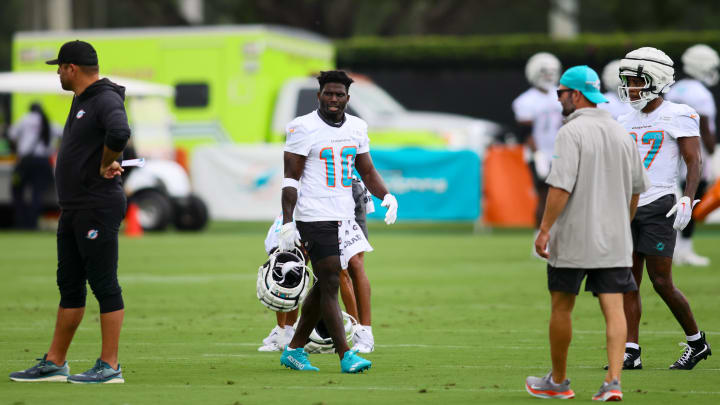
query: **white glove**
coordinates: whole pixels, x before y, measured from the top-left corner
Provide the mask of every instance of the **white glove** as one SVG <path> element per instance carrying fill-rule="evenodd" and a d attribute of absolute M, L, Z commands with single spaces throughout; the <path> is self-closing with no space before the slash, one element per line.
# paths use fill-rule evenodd
<path fill-rule="evenodd" d="M 691 204 L 690 198 L 686 196 L 682 196 L 679 200 L 670 210 L 666 215 L 666 217 L 669 217 L 675 213 L 676 213 L 676 217 L 673 226 L 674 229 L 680 231 L 684 229 L 687 225 L 691 218 L 692 214 L 692 210 L 694 207 L 700 200 L 696 200 Z"/>
<path fill-rule="evenodd" d="M 297 232 L 295 222 L 289 222 L 282 225 L 278 237 L 278 247 L 280 251 L 288 251 L 292 250 L 296 246 L 300 247 L 300 239 Z"/>
<path fill-rule="evenodd" d="M 398 204 L 396 199 L 393 195 L 388 193 L 384 197 L 383 202 L 382 200 L 381 206 L 387 208 L 385 219 L 385 223 L 389 225 L 395 223 L 397 218 L 397 214 Z"/>

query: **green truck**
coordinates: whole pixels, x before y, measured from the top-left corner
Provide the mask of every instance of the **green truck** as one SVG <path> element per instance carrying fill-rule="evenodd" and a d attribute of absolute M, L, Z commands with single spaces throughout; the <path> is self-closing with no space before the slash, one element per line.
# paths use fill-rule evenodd
<path fill-rule="evenodd" d="M 13 38 L 12 71 L 47 71 L 52 68 L 43 62 L 55 57 L 60 46 L 68 40 L 81 39 L 92 43 L 99 55 L 101 74 L 132 78 L 173 86 L 174 96 L 167 101 L 174 120 L 171 129 L 174 144 L 185 149 L 208 143 L 246 143 L 279 142 L 284 140 L 284 126 L 296 116 L 312 111 L 316 106 L 317 82 L 310 77 L 320 71 L 335 68 L 334 47 L 328 39 L 303 30 L 267 25 L 239 25 L 233 26 L 87 30 L 61 32 L 19 32 Z M 370 137 L 375 145 L 449 147 L 470 148 L 481 152 L 501 128 L 492 122 L 450 114 L 408 111 L 372 81 L 359 76 L 352 88 L 348 111 L 368 121 Z M 68 102 L 66 97 L 48 96 L 41 99 L 52 121 L 61 124 L 66 118 Z M 17 94 L 12 99 L 12 116 L 14 122 L 37 97 Z"/>

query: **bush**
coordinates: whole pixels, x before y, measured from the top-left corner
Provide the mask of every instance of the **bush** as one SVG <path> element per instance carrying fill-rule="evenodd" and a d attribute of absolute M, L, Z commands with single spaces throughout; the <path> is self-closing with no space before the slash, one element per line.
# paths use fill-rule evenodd
<path fill-rule="evenodd" d="M 496 68 L 519 67 L 524 65 L 528 57 L 537 52 L 546 51 L 554 54 L 567 66 L 578 64 L 601 65 L 613 59 L 618 59 L 630 50 L 643 46 L 651 46 L 661 49 L 677 62 L 686 47 L 699 43 L 703 43 L 720 50 L 720 31 L 714 31 L 624 33 L 606 34 L 588 33 L 571 40 L 554 40 L 544 34 L 524 34 L 460 37 L 436 36 L 408 37 L 359 37 L 336 41 L 338 66 L 356 69 L 361 68 L 398 67 L 420 69 Z"/>

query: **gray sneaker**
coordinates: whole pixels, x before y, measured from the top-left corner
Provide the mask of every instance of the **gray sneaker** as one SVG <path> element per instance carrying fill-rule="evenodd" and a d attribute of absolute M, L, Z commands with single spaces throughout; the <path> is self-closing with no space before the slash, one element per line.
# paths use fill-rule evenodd
<path fill-rule="evenodd" d="M 597 393 L 592 397 L 592 400 L 597 401 L 622 401 L 623 395 L 620 384 L 616 379 L 611 382 L 604 382 Z"/>
<path fill-rule="evenodd" d="M 63 365 L 59 366 L 55 364 L 51 361 L 47 360 L 47 353 L 42 358 L 38 358 L 39 363 L 34 366 L 23 371 L 13 372 L 9 376 L 12 381 L 25 382 L 38 382 L 42 381 L 53 382 L 66 382 L 70 370 L 67 361 Z"/>
<path fill-rule="evenodd" d="M 122 376 L 122 370 L 119 364 L 117 370 L 113 369 L 109 364 L 97 358 L 95 365 L 87 371 L 81 374 L 76 374 L 67 378 L 67 381 L 71 383 L 123 383 L 125 382 Z"/>
<path fill-rule="evenodd" d="M 530 395 L 541 398 L 572 399 L 575 395 L 572 389 L 570 389 L 570 381 L 566 379 L 562 384 L 557 384 L 552 381 L 552 370 L 548 374 L 543 377 L 527 377 L 525 386 L 526 390 Z"/>

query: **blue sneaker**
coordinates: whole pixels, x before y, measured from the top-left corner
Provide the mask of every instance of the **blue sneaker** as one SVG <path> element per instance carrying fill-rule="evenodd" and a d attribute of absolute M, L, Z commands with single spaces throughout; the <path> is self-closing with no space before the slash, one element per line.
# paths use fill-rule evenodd
<path fill-rule="evenodd" d="M 341 371 L 344 373 L 355 373 L 362 372 L 369 369 L 372 363 L 370 361 L 363 358 L 357 355 L 357 350 L 350 350 L 345 352 L 341 361 Z"/>
<path fill-rule="evenodd" d="M 71 383 L 118 383 L 124 383 L 125 381 L 122 376 L 122 370 L 119 364 L 117 370 L 113 369 L 109 364 L 97 358 L 95 365 L 87 371 L 83 373 L 73 375 L 67 378 L 67 381 Z"/>
<path fill-rule="evenodd" d="M 286 367 L 294 370 L 303 371 L 320 371 L 317 367 L 312 366 L 308 359 L 308 355 L 304 350 L 304 348 L 290 349 L 286 346 L 281 356 L 280 363 Z"/>
<path fill-rule="evenodd" d="M 12 381 L 25 382 L 38 382 L 42 381 L 55 382 L 66 382 L 69 374 L 69 367 L 67 361 L 62 365 L 58 366 L 51 361 L 47 360 L 47 353 L 42 358 L 38 358 L 39 363 L 32 367 L 23 371 L 13 372 L 9 376 Z"/>

